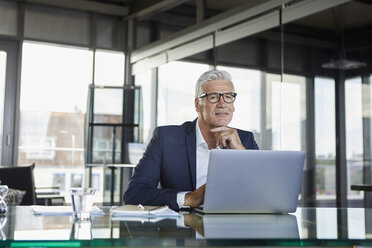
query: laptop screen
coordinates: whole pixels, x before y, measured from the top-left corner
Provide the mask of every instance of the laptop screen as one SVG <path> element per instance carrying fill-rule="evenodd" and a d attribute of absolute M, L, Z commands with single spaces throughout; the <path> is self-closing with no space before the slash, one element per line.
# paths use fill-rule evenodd
<path fill-rule="evenodd" d="M 208 213 L 287 213 L 296 211 L 301 184 L 305 153 L 301 151 L 242 150 L 237 150 L 215 149 L 210 152 L 209 164 L 203 212 Z"/>

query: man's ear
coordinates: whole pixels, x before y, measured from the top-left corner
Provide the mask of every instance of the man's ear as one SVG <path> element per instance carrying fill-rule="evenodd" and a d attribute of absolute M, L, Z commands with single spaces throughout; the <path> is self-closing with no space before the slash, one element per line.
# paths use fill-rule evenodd
<path fill-rule="evenodd" d="M 197 98 L 196 97 L 194 102 L 195 104 L 195 108 L 197 112 L 201 112 L 200 111 L 199 99 Z"/>

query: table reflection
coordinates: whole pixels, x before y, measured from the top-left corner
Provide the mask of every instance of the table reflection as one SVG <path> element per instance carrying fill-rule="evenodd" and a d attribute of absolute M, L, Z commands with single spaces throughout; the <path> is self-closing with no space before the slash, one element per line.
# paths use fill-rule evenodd
<path fill-rule="evenodd" d="M 3 227 L 4 227 L 7 221 L 7 217 L 4 215 L 0 215 L 0 240 L 6 240 L 6 235 L 4 231 L 3 232 Z"/>
<path fill-rule="evenodd" d="M 279 238 L 290 239 L 298 239 L 299 236 L 296 217 L 292 215 L 250 215 L 236 216 L 238 215 L 231 216 L 223 215 L 219 216 L 211 215 L 203 216 L 205 238 L 243 238 L 264 239 L 268 238 L 273 239 Z"/>
<path fill-rule="evenodd" d="M 208 239 L 222 239 L 220 238 L 229 239 L 298 239 L 299 235 L 296 216 L 288 214 L 281 214 L 277 215 L 273 214 L 237 214 L 239 215 L 223 214 L 211 214 L 202 216 L 198 216 L 194 214 L 184 215 L 185 224 L 195 229 L 199 234 Z"/>
<path fill-rule="evenodd" d="M 141 219 L 126 218 L 119 221 L 120 225 L 120 238 L 136 237 L 151 238 L 166 238 L 170 237 L 179 238 L 195 238 L 195 231 L 191 228 L 184 226 L 179 226 L 175 218 L 168 219 L 164 218 Z"/>
<path fill-rule="evenodd" d="M 75 240 L 73 239 L 84 240 L 88 240 L 92 239 L 91 221 L 89 220 L 85 220 L 87 221 L 74 221 L 72 225 L 70 237 L 70 239 Z"/>
<path fill-rule="evenodd" d="M 129 245 L 129 242 L 157 242 L 160 246 L 164 240 L 180 243 L 195 242 L 199 244 L 209 245 L 211 240 L 216 240 L 220 243 L 222 239 L 239 243 L 243 240 L 263 240 L 272 242 L 276 240 L 295 241 L 305 241 L 322 244 L 335 241 L 345 244 L 372 244 L 372 209 L 352 208 L 345 209 L 327 208 L 300 208 L 293 214 L 284 215 L 262 214 L 246 215 L 248 214 L 208 215 L 203 216 L 191 213 L 184 213 L 182 218 L 174 219 L 158 218 L 148 219 L 134 218 L 112 219 L 110 213 L 110 207 L 102 207 L 105 215 L 92 217 L 91 223 L 74 223 L 72 216 L 35 216 L 27 206 L 9 208 L 7 215 L 0 217 L 0 247 L 2 240 L 8 241 L 57 240 L 73 241 L 80 240 L 92 242 L 96 240 L 107 241 L 117 240 L 119 246 Z"/>

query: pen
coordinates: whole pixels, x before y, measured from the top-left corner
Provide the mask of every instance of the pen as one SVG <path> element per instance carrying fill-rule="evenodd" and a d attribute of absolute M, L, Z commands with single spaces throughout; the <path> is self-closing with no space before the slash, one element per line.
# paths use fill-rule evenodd
<path fill-rule="evenodd" d="M 138 206 L 137 207 L 142 210 L 144 210 L 146 209 L 142 206 L 144 205 L 138 204 Z"/>

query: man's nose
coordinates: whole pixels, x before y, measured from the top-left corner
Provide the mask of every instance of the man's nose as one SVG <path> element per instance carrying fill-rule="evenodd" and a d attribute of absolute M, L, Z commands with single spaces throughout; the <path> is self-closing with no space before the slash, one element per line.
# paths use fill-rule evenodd
<path fill-rule="evenodd" d="M 226 103 L 223 98 L 223 96 L 220 96 L 219 101 L 217 103 L 217 107 L 226 107 L 227 104 Z"/>

